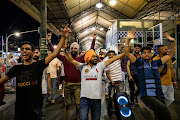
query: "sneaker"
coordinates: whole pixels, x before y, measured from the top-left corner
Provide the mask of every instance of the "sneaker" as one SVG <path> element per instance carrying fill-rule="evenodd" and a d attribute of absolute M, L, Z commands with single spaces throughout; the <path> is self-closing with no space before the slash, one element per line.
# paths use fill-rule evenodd
<path fill-rule="evenodd" d="M 54 105 L 55 101 L 54 99 L 50 101 L 52 102 L 50 103 L 53 103 Z"/>
<path fill-rule="evenodd" d="M 131 102 L 130 106 L 132 107 L 130 108 L 134 108 L 135 106 L 134 102 Z"/>
<path fill-rule="evenodd" d="M 64 98 L 64 94 L 61 94 L 62 98 Z"/>
<path fill-rule="evenodd" d="M 62 84 L 60 84 L 59 87 L 59 89 L 62 89 Z"/>

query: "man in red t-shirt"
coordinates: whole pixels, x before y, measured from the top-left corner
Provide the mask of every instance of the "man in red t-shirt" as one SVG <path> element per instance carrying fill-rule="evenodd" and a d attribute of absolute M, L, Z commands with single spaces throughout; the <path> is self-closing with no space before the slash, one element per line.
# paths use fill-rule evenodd
<path fill-rule="evenodd" d="M 64 66 L 65 78 L 65 86 L 64 90 L 65 98 L 65 119 L 67 120 L 71 119 L 69 118 L 70 114 L 70 106 L 72 102 L 72 97 L 75 96 L 76 106 L 76 119 L 78 119 L 78 115 L 79 109 L 80 100 L 81 82 L 81 74 L 79 70 L 74 67 L 74 65 L 67 61 L 66 57 L 62 55 L 59 54 L 57 57 L 60 61 L 61 60 Z M 86 62 L 84 60 L 84 56 L 78 56 L 79 48 L 79 44 L 78 46 L 77 42 L 73 42 L 70 46 L 70 51 L 71 57 L 77 61 L 82 63 Z M 94 49 L 96 36 L 97 36 L 96 33 L 93 33 L 92 35 L 93 39 L 90 50 L 91 49 Z M 50 39 L 47 39 L 49 49 L 52 51 L 54 50 L 52 43 L 51 44 Z M 51 38 L 52 37 L 48 37 L 52 35 L 51 33 L 47 33 L 47 38 Z"/>

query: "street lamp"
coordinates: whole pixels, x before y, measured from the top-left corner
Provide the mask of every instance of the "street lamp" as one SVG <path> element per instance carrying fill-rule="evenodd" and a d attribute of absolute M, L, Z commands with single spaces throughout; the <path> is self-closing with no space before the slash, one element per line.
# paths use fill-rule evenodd
<path fill-rule="evenodd" d="M 33 32 L 37 31 L 39 30 L 30 30 L 32 31 L 28 31 L 16 33 L 10 34 L 6 39 L 6 57 L 8 54 L 8 40 L 11 36 L 16 35 L 14 36 L 19 36 L 21 34 Z"/>

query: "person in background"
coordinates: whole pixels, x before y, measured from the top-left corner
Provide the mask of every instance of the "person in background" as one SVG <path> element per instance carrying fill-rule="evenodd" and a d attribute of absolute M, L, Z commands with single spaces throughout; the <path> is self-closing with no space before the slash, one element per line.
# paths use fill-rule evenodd
<path fill-rule="evenodd" d="M 48 98 L 48 94 L 51 95 L 51 83 L 50 72 L 49 67 L 46 67 L 43 72 L 42 79 L 42 87 L 41 85 L 42 89 L 43 100 L 42 111 L 42 120 L 45 120 L 46 108 L 46 103 Z M 36 62 L 40 60 L 40 56 L 41 54 L 39 48 L 35 48 L 34 55 L 33 53 L 33 58 L 34 62 Z"/>
<path fill-rule="evenodd" d="M 12 54 L 8 54 L 8 57 L 7 57 L 9 61 L 10 65 L 11 68 L 16 65 L 18 64 L 16 63 L 18 63 L 16 59 L 14 59 Z M 11 88 L 12 86 L 11 91 L 14 92 L 15 92 L 16 88 L 16 77 L 15 77 L 11 79 L 11 86 L 12 84 Z"/>
<path fill-rule="evenodd" d="M 0 52 L 0 78 L 4 76 L 5 74 L 4 60 L 4 58 L 2 56 L 2 52 Z M 5 95 L 5 91 L 4 87 L 5 85 L 4 84 L 0 84 L 0 106 L 4 105 L 5 104 L 7 103 L 3 101 Z"/>
<path fill-rule="evenodd" d="M 122 74 L 122 78 L 125 82 L 125 89 L 128 96 L 130 94 L 129 89 L 128 75 L 127 70 L 127 61 L 129 60 L 127 56 L 123 56 L 121 60 L 121 66 Z M 122 47 L 121 50 L 122 54 L 124 51 L 124 47 Z"/>
<path fill-rule="evenodd" d="M 85 55 L 85 51 L 81 51 L 80 56 L 84 56 Z"/>
<path fill-rule="evenodd" d="M 52 92 L 51 97 L 51 103 L 55 103 L 55 96 L 56 90 L 57 80 L 58 82 L 60 78 L 61 68 L 61 64 L 58 58 L 54 58 L 49 64 L 50 73 L 51 81 Z M 57 70 L 59 69 L 59 71 Z M 58 74 L 57 72 L 58 71 Z"/>
<path fill-rule="evenodd" d="M 135 67 L 134 64 L 131 63 L 129 59 L 128 61 L 127 64 L 127 70 L 128 74 L 129 78 L 128 76 L 129 80 L 130 94 L 131 103 L 131 107 L 134 108 L 135 104 L 134 103 L 134 99 L 137 104 L 138 102 L 138 98 L 136 97 L 140 94 L 139 81 L 138 74 L 136 69 L 136 65 Z M 141 46 L 139 45 L 135 45 L 134 57 L 135 56 L 137 58 L 141 58 L 140 52 Z M 137 87 L 137 91 L 135 93 L 135 83 Z"/>
<path fill-rule="evenodd" d="M 170 60 L 163 65 L 162 65 L 159 67 L 159 71 L 161 79 L 161 85 L 162 89 L 165 99 L 165 103 L 168 107 L 174 100 L 174 87 L 177 88 L 178 88 L 178 85 L 174 77 L 174 72 L 171 58 Z M 157 60 L 162 58 L 162 57 L 166 56 L 168 51 L 167 46 L 163 45 L 159 45 L 158 48 L 158 56 L 154 57 L 153 60 Z"/>

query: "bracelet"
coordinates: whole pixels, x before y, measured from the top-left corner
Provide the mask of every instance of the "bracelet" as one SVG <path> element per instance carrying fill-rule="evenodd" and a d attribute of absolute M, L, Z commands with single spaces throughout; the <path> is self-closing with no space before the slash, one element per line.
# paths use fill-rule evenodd
<path fill-rule="evenodd" d="M 125 47 L 129 47 L 129 45 L 124 45 Z"/>
<path fill-rule="evenodd" d="M 177 83 L 175 80 L 173 83 Z"/>

